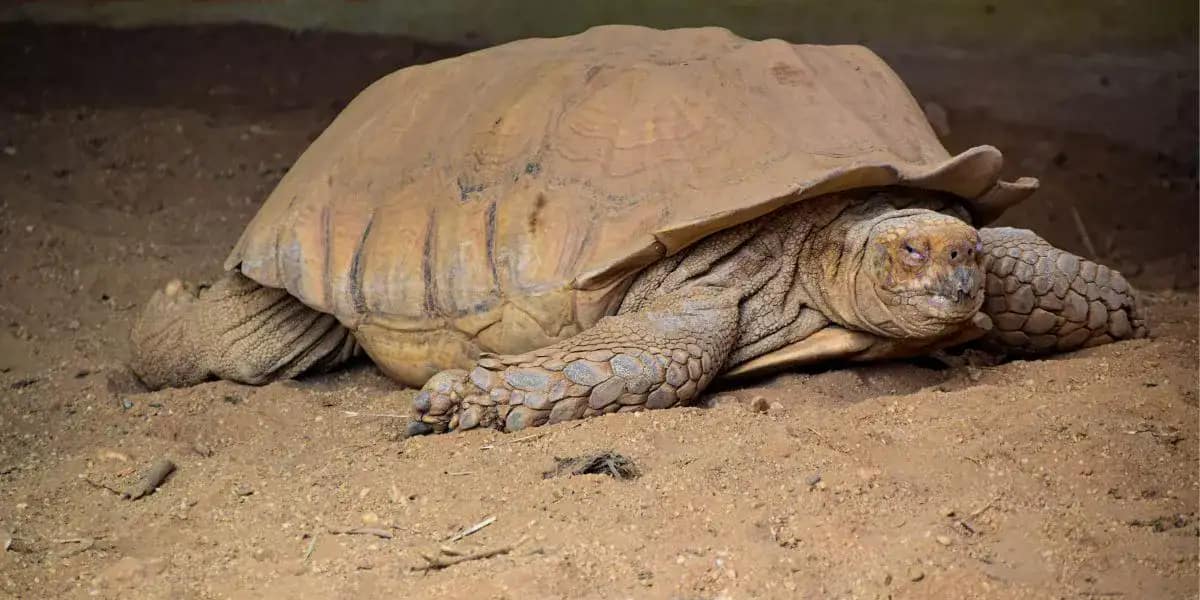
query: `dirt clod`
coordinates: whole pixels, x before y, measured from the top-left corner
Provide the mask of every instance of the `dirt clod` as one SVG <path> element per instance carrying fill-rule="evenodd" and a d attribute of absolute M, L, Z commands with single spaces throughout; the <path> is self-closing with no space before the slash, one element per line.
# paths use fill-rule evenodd
<path fill-rule="evenodd" d="M 571 458 L 555 458 L 556 464 L 555 468 L 543 474 L 545 478 L 551 478 L 569 475 L 602 474 L 621 480 L 636 478 L 641 474 L 634 462 L 623 455 L 609 451 L 604 451 Z"/>
<path fill-rule="evenodd" d="M 760 413 L 767 413 L 770 409 L 770 404 L 766 398 L 762 396 L 755 396 L 750 403 L 750 409 L 755 412 Z"/>

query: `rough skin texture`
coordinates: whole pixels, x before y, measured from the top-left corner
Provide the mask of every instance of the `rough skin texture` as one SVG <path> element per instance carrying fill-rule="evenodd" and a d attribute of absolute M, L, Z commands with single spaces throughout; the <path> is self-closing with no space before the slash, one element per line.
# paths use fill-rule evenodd
<path fill-rule="evenodd" d="M 1147 333 L 1144 311 L 1133 289 L 1120 273 L 1094 262 L 1057 249 L 1031 231 L 1011 228 L 985 228 L 980 231 L 984 246 L 982 264 L 987 273 L 985 310 L 997 327 L 989 336 L 989 341 L 1014 353 L 1041 353 L 1051 351 L 1067 351 L 1134 337 L 1144 337 Z"/>
<path fill-rule="evenodd" d="M 464 378 L 462 371 L 446 371 L 435 376 L 425 387 L 438 392 L 419 394 L 414 407 L 434 429 L 469 429 L 479 426 L 500 428 L 508 431 L 613 412 L 627 412 L 652 408 L 667 408 L 692 401 L 719 372 L 737 334 L 737 295 L 715 289 L 702 289 L 686 295 L 664 297 L 640 312 L 602 319 L 598 325 L 562 343 L 521 356 L 485 358 Z"/>
<path fill-rule="evenodd" d="M 152 296 L 131 330 L 131 367 L 145 385 L 152 388 L 189 386 L 214 377 L 250 384 L 262 384 L 308 372 L 320 372 L 342 364 L 359 350 L 353 336 L 330 315 L 312 310 L 284 290 L 262 286 L 235 272 L 228 272 L 211 286 L 196 290 L 175 279 Z"/>

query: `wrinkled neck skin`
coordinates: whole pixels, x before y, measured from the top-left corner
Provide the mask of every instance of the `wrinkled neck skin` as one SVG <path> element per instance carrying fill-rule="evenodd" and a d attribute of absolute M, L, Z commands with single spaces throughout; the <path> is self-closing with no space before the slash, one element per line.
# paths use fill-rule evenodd
<path fill-rule="evenodd" d="M 750 222 L 713 234 L 682 253 L 658 261 L 640 274 L 627 291 L 618 313 L 640 311 L 657 298 L 703 288 L 706 294 L 713 291 L 739 305 L 739 339 L 735 342 L 731 365 L 809 336 L 815 323 L 827 322 L 888 337 L 932 337 L 946 333 L 947 323 L 917 315 L 915 319 L 896 314 L 896 305 L 916 301 L 880 290 L 880 279 L 888 275 L 888 269 L 880 267 L 881 256 L 871 254 L 879 240 L 871 236 L 885 229 L 919 229 L 930 216 L 955 223 L 969 233 L 968 216 L 956 197 L 895 187 L 823 196 L 803 201 Z"/>
<path fill-rule="evenodd" d="M 874 287 L 874 278 L 866 272 L 871 232 L 886 220 L 897 218 L 909 218 L 924 211 L 917 209 L 897 210 L 883 199 L 861 201 L 850 205 L 836 219 L 814 235 L 814 242 L 806 245 L 798 260 L 815 267 L 808 277 L 798 282 L 805 290 L 810 306 L 819 310 L 835 323 L 841 326 L 889 337 L 900 337 L 906 333 L 888 316 L 888 303 Z"/>

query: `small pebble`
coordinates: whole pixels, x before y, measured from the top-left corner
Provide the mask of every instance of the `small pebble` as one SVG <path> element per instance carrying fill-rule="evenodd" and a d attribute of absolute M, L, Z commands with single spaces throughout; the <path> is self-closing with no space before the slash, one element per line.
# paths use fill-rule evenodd
<path fill-rule="evenodd" d="M 940 535 L 935 538 L 936 542 L 943 546 L 950 546 L 954 541 L 949 537 L 944 535 Z"/>
<path fill-rule="evenodd" d="M 236 496 L 244 497 L 249 496 L 255 493 L 255 490 L 246 484 L 239 484 L 234 488 L 234 492 Z"/>
<path fill-rule="evenodd" d="M 948 507 L 944 507 L 939 510 L 939 514 L 945 517 L 951 517 L 955 516 L 956 512 L 953 508 Z"/>
<path fill-rule="evenodd" d="M 913 582 L 918 582 L 924 579 L 925 575 L 923 571 L 917 567 L 913 566 L 908 569 L 907 574 L 908 579 Z"/>
<path fill-rule="evenodd" d="M 805 480 L 806 484 L 810 487 L 815 486 L 822 481 L 822 477 L 818 472 L 809 476 Z"/>
<path fill-rule="evenodd" d="M 371 512 L 366 512 L 360 517 L 364 525 L 373 525 L 378 524 L 380 520 L 379 516 L 375 513 Z"/>
<path fill-rule="evenodd" d="M 770 403 L 762 396 L 756 396 L 751 400 L 750 407 L 754 412 L 765 413 L 770 409 Z"/>

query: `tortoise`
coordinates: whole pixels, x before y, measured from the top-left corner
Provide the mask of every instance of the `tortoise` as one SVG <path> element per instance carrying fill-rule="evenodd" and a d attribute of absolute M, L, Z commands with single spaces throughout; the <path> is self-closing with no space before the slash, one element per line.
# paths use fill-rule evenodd
<path fill-rule="evenodd" d="M 190 385 L 216 377 L 255 385 L 332 369 L 364 351 L 385 374 L 405 385 L 422 388 L 413 401 L 409 435 L 487 427 L 509 431 L 595 415 L 688 405 L 717 377 L 747 376 L 800 365 L 910 357 L 968 343 L 984 343 L 1014 354 L 1046 354 L 1147 335 L 1138 294 L 1117 271 L 1054 247 L 1028 230 L 986 226 L 1037 189 L 1037 179 L 1001 180 L 1002 154 L 986 144 L 952 155 L 943 147 L 907 87 L 882 59 L 865 47 L 745 40 L 722 28 L 662 29 L 603 25 L 569 37 L 522 40 L 389 74 L 363 90 L 298 159 L 251 220 L 212 285 L 193 286 L 174 279 L 152 296 L 132 328 L 132 369 L 150 388 Z"/>

